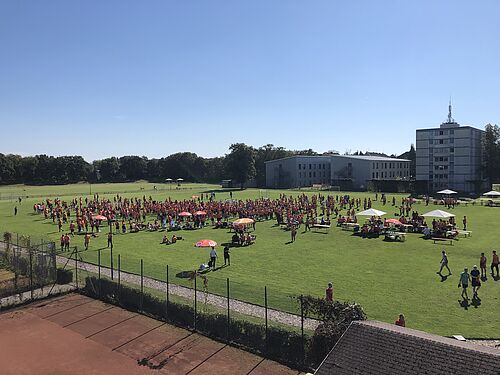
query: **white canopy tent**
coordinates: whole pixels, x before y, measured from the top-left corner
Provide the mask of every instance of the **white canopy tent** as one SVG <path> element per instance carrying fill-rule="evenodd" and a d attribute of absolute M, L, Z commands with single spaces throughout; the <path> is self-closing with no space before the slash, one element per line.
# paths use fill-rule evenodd
<path fill-rule="evenodd" d="M 370 209 L 369 209 L 356 213 L 356 216 L 382 216 L 386 214 L 386 212 L 378 210 L 372 208 Z"/>
<path fill-rule="evenodd" d="M 500 197 L 500 192 L 492 190 L 492 191 L 487 192 L 481 195 L 488 197 Z"/>
<path fill-rule="evenodd" d="M 437 194 L 441 194 L 448 195 L 457 194 L 457 192 L 449 189 L 445 189 L 445 190 L 438 191 Z"/>
<path fill-rule="evenodd" d="M 432 211 L 431 211 L 422 215 L 422 216 L 426 217 L 445 218 L 455 217 L 455 215 L 441 210 L 434 210 Z"/>

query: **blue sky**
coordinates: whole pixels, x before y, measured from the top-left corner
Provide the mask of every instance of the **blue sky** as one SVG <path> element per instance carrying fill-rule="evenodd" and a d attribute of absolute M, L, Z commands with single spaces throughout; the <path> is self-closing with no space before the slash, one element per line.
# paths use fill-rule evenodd
<path fill-rule="evenodd" d="M 221 1 L 89 1 L 40 1 L 2 0 L 0 6 L 0 153 L 83 155 L 88 161 L 109 156 L 134 155 L 160 157 L 181 151 L 192 151 L 204 156 L 224 155 L 231 143 L 243 142 L 257 147 L 269 143 L 292 149 L 371 151 L 399 153 L 407 150 L 415 138 L 415 129 L 439 125 L 446 118 L 448 101 L 452 95 L 455 119 L 462 124 L 483 128 L 486 123 L 500 123 L 500 1 L 485 1 L 287 1 L 283 0 Z"/>

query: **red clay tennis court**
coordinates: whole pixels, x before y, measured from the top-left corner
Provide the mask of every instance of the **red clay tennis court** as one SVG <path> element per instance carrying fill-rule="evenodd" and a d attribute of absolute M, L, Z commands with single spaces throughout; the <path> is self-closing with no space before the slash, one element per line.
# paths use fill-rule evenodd
<path fill-rule="evenodd" d="M 70 294 L 35 303 L 5 312 L 0 314 L 0 345 L 1 349 L 0 366 L 2 375 L 19 374 L 103 374 L 245 374 L 272 374 L 290 375 L 298 372 L 277 363 L 202 336 L 126 310 L 77 294 Z"/>

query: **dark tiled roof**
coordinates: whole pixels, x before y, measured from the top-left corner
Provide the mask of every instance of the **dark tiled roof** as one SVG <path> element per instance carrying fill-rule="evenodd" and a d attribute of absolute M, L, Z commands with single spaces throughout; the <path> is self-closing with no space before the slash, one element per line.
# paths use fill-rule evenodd
<path fill-rule="evenodd" d="M 366 375 L 375 374 L 403 374 L 408 375 L 419 374 L 463 374 L 500 375 L 500 350 L 493 348 L 479 346 L 398 326 L 376 321 L 366 321 L 362 322 L 353 322 L 314 374 L 322 375 L 331 374 L 362 374 Z"/>

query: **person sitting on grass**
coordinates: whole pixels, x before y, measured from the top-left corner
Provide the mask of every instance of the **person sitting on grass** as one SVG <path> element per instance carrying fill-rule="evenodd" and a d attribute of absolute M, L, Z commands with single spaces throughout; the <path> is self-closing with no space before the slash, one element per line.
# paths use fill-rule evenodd
<path fill-rule="evenodd" d="M 166 245 L 170 244 L 170 242 L 167 236 L 165 235 L 164 234 L 162 241 L 161 240 L 160 244 L 168 244 Z"/>
<path fill-rule="evenodd" d="M 399 313 L 399 317 L 398 320 L 395 321 L 395 325 L 403 327 L 405 327 L 405 323 L 406 324 L 404 315 L 401 313 L 400 315 Z"/>
<path fill-rule="evenodd" d="M 176 235 L 174 234 L 172 237 L 171 243 L 174 244 L 176 243 L 178 239 Z"/>

